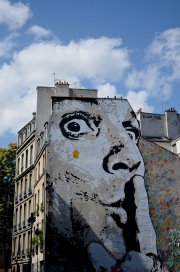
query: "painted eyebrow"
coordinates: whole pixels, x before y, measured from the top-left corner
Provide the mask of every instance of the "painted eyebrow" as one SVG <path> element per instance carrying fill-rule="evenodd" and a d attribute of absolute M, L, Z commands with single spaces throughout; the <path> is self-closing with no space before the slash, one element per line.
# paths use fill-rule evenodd
<path fill-rule="evenodd" d="M 71 119 L 72 117 L 72 120 L 74 116 L 75 117 L 79 119 L 81 116 L 87 119 L 88 121 L 93 120 L 95 125 L 98 126 L 99 124 L 102 120 L 101 116 L 99 114 L 95 115 L 97 114 L 90 115 L 92 114 L 82 111 L 73 111 L 75 112 L 70 112 L 63 115 L 62 118 L 63 119 Z"/>
<path fill-rule="evenodd" d="M 62 114 L 62 118 L 66 118 L 68 115 L 68 118 L 70 114 L 70 116 L 73 115 L 71 116 L 78 114 L 83 115 L 85 117 L 90 117 L 91 115 L 89 113 L 81 111 L 73 111 L 75 112 L 70 112 L 63 115 Z"/>

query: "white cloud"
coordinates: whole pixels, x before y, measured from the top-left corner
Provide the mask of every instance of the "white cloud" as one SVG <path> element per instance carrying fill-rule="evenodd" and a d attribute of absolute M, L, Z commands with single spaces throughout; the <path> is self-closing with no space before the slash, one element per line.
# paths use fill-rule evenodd
<path fill-rule="evenodd" d="M 105 37 L 97 39 L 91 39 L 81 40 L 76 42 L 72 41 L 68 45 L 63 45 L 54 41 L 48 42 L 43 42 L 35 43 L 30 46 L 25 48 L 19 52 L 14 53 L 12 61 L 8 64 L 4 64 L 0 69 L 0 98 L 1 104 L 0 108 L 1 124 L 0 133 L 10 130 L 11 132 L 15 132 L 27 122 L 31 119 L 31 112 L 35 111 L 36 91 L 36 86 L 53 86 L 53 77 L 48 77 L 54 72 L 56 72 L 56 78 L 65 79 L 70 83 L 78 82 L 77 83 L 76 87 L 81 84 L 81 80 L 89 80 L 96 83 L 96 85 L 104 85 L 99 88 L 107 92 L 109 87 L 110 96 L 115 94 L 115 88 L 114 86 L 104 82 L 122 79 L 123 74 L 130 65 L 129 57 L 129 53 L 127 49 L 121 47 L 121 39 L 109 39 Z"/>
<path fill-rule="evenodd" d="M 0 24 L 4 23 L 7 24 L 10 30 L 14 30 L 22 27 L 26 22 L 26 21 L 32 17 L 32 13 L 28 5 L 22 4 L 24 3 L 19 2 L 12 4 L 11 4 L 9 0 L 0 0 Z"/>
<path fill-rule="evenodd" d="M 146 91 L 150 95 L 157 96 L 161 96 L 165 99 L 169 98 L 172 92 L 174 82 L 180 80 L 180 28 L 170 29 L 158 34 L 148 48 L 146 58 L 146 67 L 139 71 L 135 70 L 128 74 L 126 81 L 126 86 L 131 89 L 135 90 L 138 89 L 142 89 Z"/>
<path fill-rule="evenodd" d="M 4 39 L 5 40 L 0 41 L 0 57 L 7 57 L 9 52 L 14 46 L 16 44 L 14 40 L 17 36 L 18 35 L 14 33 L 10 35 Z"/>
<path fill-rule="evenodd" d="M 51 30 L 47 30 L 37 25 L 34 25 L 27 30 L 27 34 L 32 35 L 34 35 L 36 39 L 42 38 L 44 37 L 48 37 L 52 34 Z"/>
<path fill-rule="evenodd" d="M 141 108 L 143 112 L 153 112 L 154 108 L 153 106 L 148 105 L 147 101 L 149 96 L 146 91 L 142 91 L 136 92 L 132 91 L 128 91 L 127 96 L 126 94 L 126 98 L 130 103 L 134 111 L 136 112 Z"/>
<path fill-rule="evenodd" d="M 117 95 L 115 86 L 110 84 L 111 83 L 107 83 L 102 85 L 97 85 L 96 88 L 98 91 L 98 97 L 103 98 L 109 96 L 111 98 L 112 98 Z"/>

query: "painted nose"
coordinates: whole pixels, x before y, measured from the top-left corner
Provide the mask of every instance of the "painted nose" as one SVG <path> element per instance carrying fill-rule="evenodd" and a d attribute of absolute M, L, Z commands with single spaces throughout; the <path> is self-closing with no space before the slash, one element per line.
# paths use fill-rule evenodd
<path fill-rule="evenodd" d="M 126 156 L 128 157 L 126 158 L 121 157 L 120 153 L 122 148 L 124 148 L 124 146 L 122 143 L 121 145 L 112 147 L 109 153 L 103 160 L 103 168 L 106 172 L 110 174 L 115 174 L 110 171 L 114 170 L 113 171 L 123 170 L 127 170 L 130 172 L 132 172 L 134 170 L 138 169 L 141 163 L 139 160 L 135 161 L 130 158 L 130 156 Z M 114 164 L 113 162 L 114 160 Z M 118 160 L 120 161 L 117 161 Z"/>

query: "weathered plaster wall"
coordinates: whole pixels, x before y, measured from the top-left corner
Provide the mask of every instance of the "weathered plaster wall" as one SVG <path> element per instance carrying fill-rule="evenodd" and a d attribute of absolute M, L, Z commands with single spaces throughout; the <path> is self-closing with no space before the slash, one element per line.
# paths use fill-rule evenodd
<path fill-rule="evenodd" d="M 169 259 L 172 252 L 169 247 L 169 242 L 168 235 L 170 230 L 173 229 L 180 230 L 180 158 L 176 155 L 166 150 L 155 144 L 148 142 L 141 138 L 139 146 L 144 160 L 145 168 L 145 182 L 146 190 L 148 194 L 150 213 L 151 219 L 156 232 L 157 238 L 157 246 L 158 254 L 165 262 Z M 172 271 L 176 272 L 180 271 L 180 261 L 178 256 L 176 256 L 174 262 L 175 265 Z"/>
<path fill-rule="evenodd" d="M 179 216 L 178 201 L 179 187 L 178 189 L 179 160 L 176 156 L 164 149 L 140 139 L 140 151 L 138 146 L 139 126 L 134 113 L 127 100 L 111 99 L 87 99 L 53 98 L 53 113 L 49 125 L 49 145 L 47 149 L 47 200 L 46 258 L 46 271 L 107 271 L 126 271 L 133 272 L 152 271 L 161 272 L 169 271 L 164 262 L 168 261 L 168 232 L 173 226 L 179 228 L 177 221 Z M 162 257 L 163 261 L 159 259 L 158 255 Z"/>
<path fill-rule="evenodd" d="M 165 136 L 166 134 L 164 115 L 160 114 L 145 113 L 141 113 L 136 117 L 139 119 L 140 119 L 141 130 L 142 136 L 147 136 L 152 137 L 154 136 L 158 137 Z"/>

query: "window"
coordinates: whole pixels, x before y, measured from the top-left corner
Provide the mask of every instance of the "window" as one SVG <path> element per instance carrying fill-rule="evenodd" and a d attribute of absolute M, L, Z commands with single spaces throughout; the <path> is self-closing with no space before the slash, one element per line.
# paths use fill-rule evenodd
<path fill-rule="evenodd" d="M 19 254 L 17 255 L 20 255 L 21 245 L 21 235 L 19 236 L 18 245 L 18 252 Z"/>
<path fill-rule="evenodd" d="M 18 164 L 17 175 L 19 175 L 20 171 L 20 158 L 18 158 Z"/>
<path fill-rule="evenodd" d="M 17 226 L 18 220 L 18 209 L 16 209 L 16 212 L 15 223 Z"/>
<path fill-rule="evenodd" d="M 21 161 L 21 172 L 23 172 L 24 162 L 24 154 L 22 154 Z"/>
<path fill-rule="evenodd" d="M 19 221 L 19 227 L 21 227 L 21 222 L 22 210 L 22 206 L 20 206 Z"/>
<path fill-rule="evenodd" d="M 28 249 L 30 249 L 30 232 L 28 232 L 28 242 L 27 240 Z"/>
<path fill-rule="evenodd" d="M 16 193 L 18 197 L 19 191 L 19 183 L 17 183 L 17 190 Z"/>
<path fill-rule="evenodd" d="M 43 154 L 43 172 L 45 169 L 45 154 Z"/>
<path fill-rule="evenodd" d="M 44 182 L 42 185 L 42 202 L 44 206 Z"/>
<path fill-rule="evenodd" d="M 27 217 L 26 212 L 26 202 L 24 205 L 24 221 L 26 221 L 26 215 Z M 25 224 L 27 222 L 24 222 L 24 226 Z"/>
<path fill-rule="evenodd" d="M 31 215 L 31 201 L 29 201 L 29 218 Z"/>
<path fill-rule="evenodd" d="M 24 193 L 26 193 L 27 187 L 27 177 L 25 177 L 24 188 Z"/>
<path fill-rule="evenodd" d="M 40 194 L 40 190 L 38 190 L 37 201 L 37 202 L 39 206 L 40 198 L 39 200 Z"/>
<path fill-rule="evenodd" d="M 17 248 L 17 237 L 15 237 L 14 242 L 14 252 L 16 252 Z"/>
<path fill-rule="evenodd" d="M 31 145 L 30 150 L 30 164 L 34 163 L 33 162 L 33 145 Z"/>
<path fill-rule="evenodd" d="M 26 151 L 26 162 L 25 166 L 27 169 L 28 165 L 28 148 Z"/>
<path fill-rule="evenodd" d="M 39 178 L 41 173 L 40 168 L 40 161 L 38 164 L 38 178 Z"/>
<path fill-rule="evenodd" d="M 25 246 L 26 234 L 24 232 L 23 237 L 23 250 L 25 250 Z"/>

